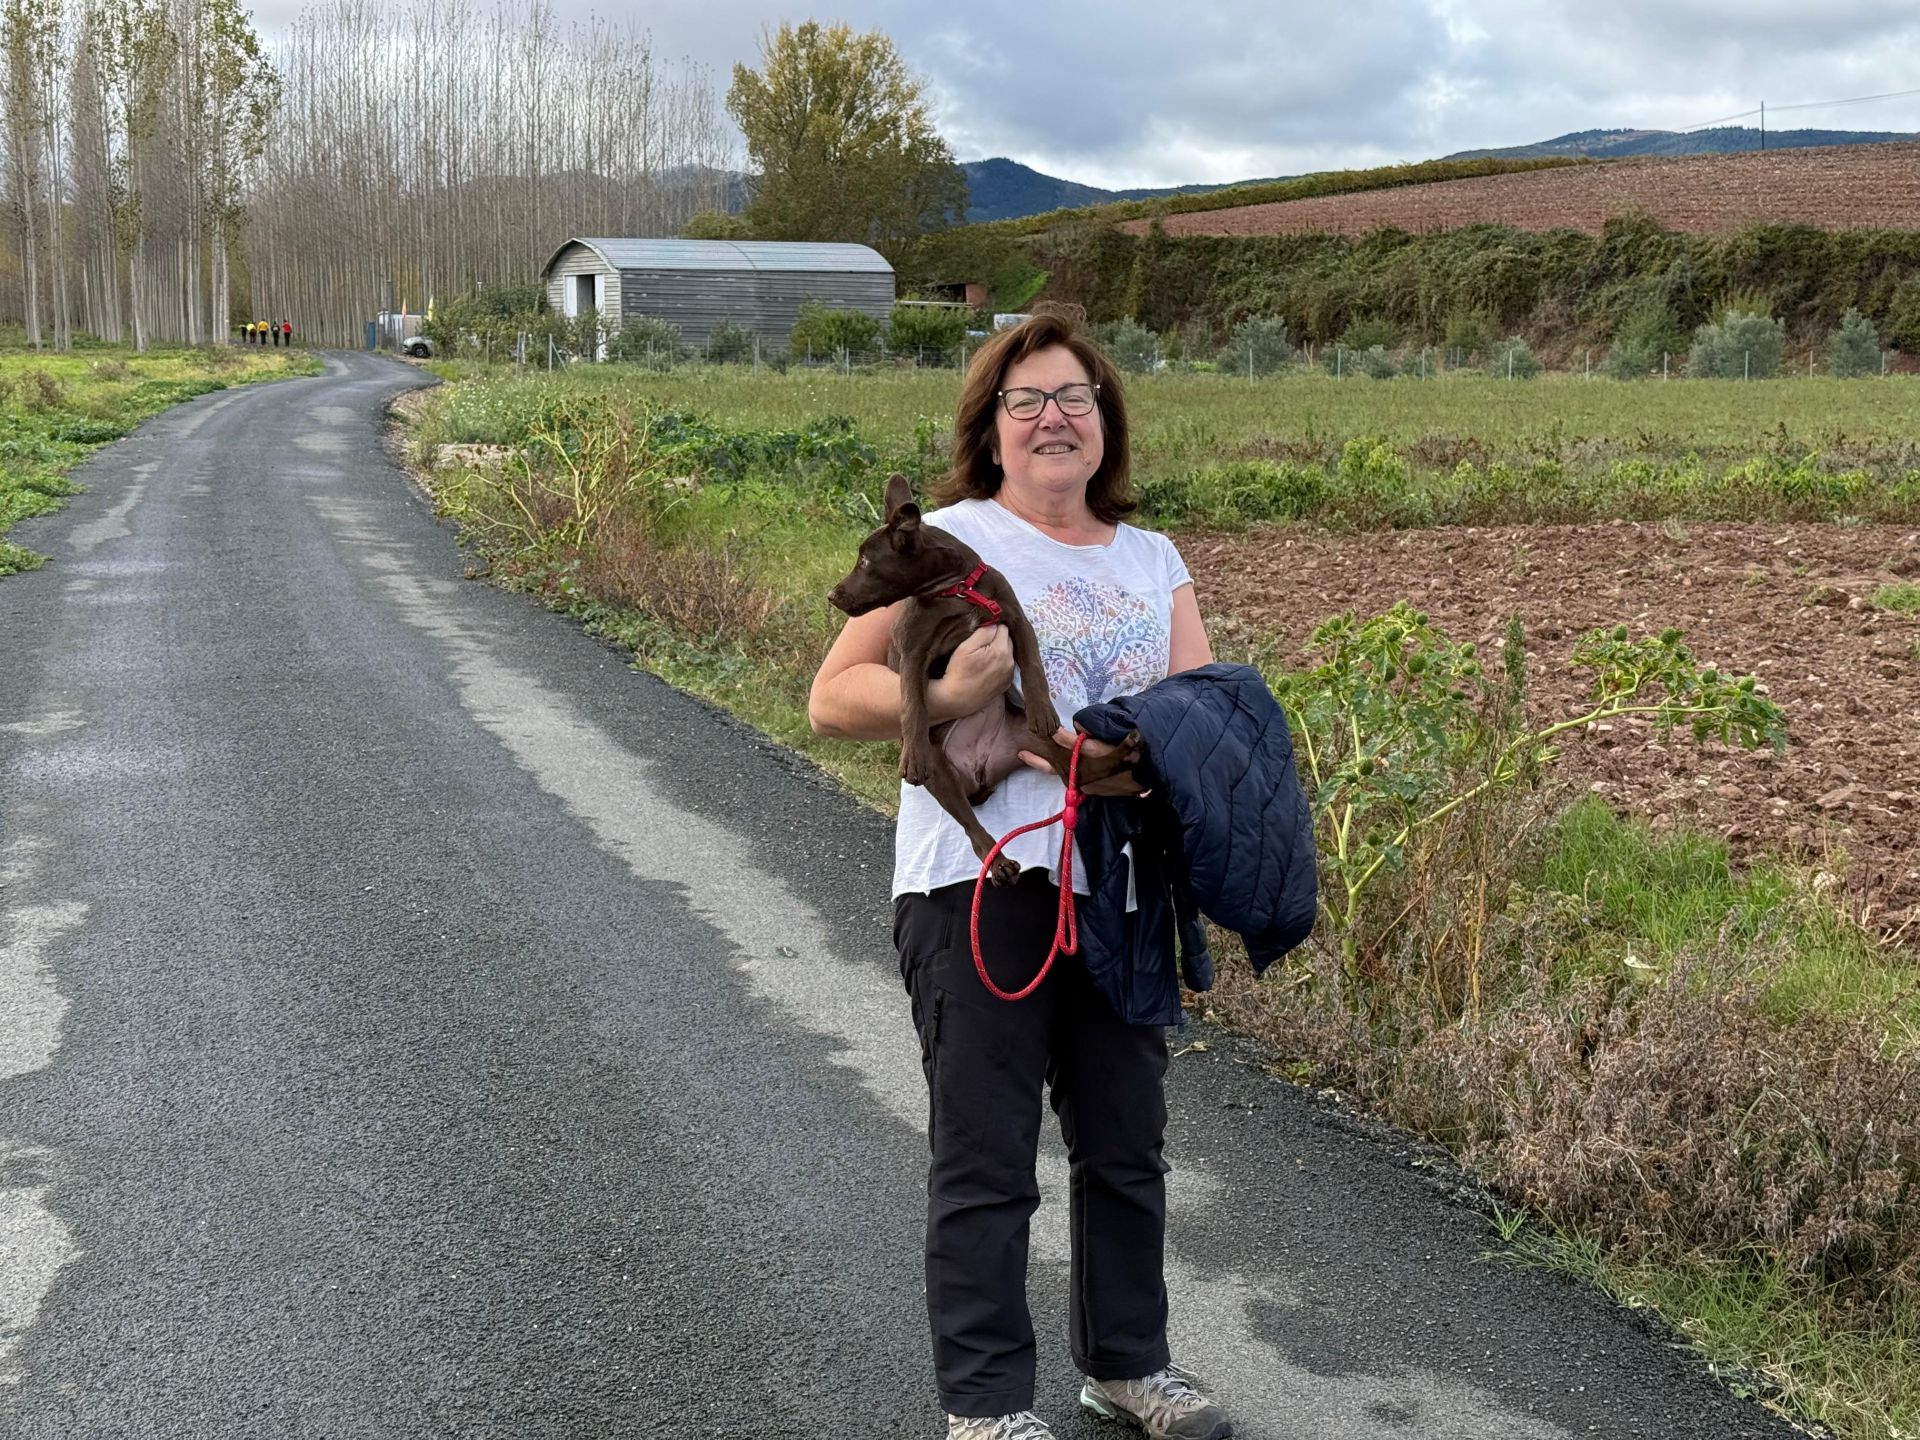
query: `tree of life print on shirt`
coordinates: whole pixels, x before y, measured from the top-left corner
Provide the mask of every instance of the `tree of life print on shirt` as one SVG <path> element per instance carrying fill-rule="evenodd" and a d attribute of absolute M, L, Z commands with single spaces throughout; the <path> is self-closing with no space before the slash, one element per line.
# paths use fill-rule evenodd
<path fill-rule="evenodd" d="M 1170 635 L 1140 598 L 1124 588 L 1076 576 L 1047 587 L 1026 610 L 1040 646 L 1055 705 L 1064 722 L 1082 707 L 1117 695 L 1136 693 L 1165 678 L 1169 655 Z"/>

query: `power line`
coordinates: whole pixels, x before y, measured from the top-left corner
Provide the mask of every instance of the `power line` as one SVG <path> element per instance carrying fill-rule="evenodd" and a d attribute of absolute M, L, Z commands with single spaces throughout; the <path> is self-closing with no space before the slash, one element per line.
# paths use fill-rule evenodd
<path fill-rule="evenodd" d="M 1743 112 L 1678 128 L 1677 133 L 1709 128 L 1761 115 L 1770 110 L 1775 113 L 1847 106 L 1887 100 L 1920 96 L 1920 88 L 1905 91 L 1825 101 L 1776 106 L 1763 106 Z"/>

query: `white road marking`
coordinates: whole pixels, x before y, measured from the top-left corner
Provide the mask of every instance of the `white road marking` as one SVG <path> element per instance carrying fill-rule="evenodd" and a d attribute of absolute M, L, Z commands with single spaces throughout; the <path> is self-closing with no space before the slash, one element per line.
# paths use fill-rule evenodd
<path fill-rule="evenodd" d="M 86 722 L 83 712 L 76 710 L 55 710 L 30 719 L 0 724 L 0 731 L 31 737 L 53 735 L 82 726 Z"/>
<path fill-rule="evenodd" d="M 88 907 L 78 902 L 17 906 L 0 912 L 0 1080 L 12 1079 L 50 1065 L 59 1045 L 61 1026 L 68 1007 L 44 958 L 53 941 L 84 922 Z M 0 1386 L 16 1386 L 25 1376 L 11 1365 L 11 1356 L 38 1317 L 40 1307 L 62 1268 L 80 1253 L 67 1229 L 46 1204 L 50 1184 L 0 1185 Z M 0 889 L 28 886 L 42 870 L 50 845 L 38 837 L 22 831 L 0 851 Z M 24 1169 L 44 1177 L 58 1165 L 55 1152 L 26 1147 L 0 1137 L 0 1177 Z"/>
<path fill-rule="evenodd" d="M 18 1386 L 26 1375 L 12 1364 L 12 1355 L 38 1318 L 40 1306 L 62 1268 L 81 1253 L 66 1226 L 51 1212 L 46 1203 L 50 1185 L 0 1187 L 0 1386 Z M 12 1145 L 0 1139 L 0 1174 L 17 1167 L 46 1169 L 56 1158 L 48 1151 Z"/>

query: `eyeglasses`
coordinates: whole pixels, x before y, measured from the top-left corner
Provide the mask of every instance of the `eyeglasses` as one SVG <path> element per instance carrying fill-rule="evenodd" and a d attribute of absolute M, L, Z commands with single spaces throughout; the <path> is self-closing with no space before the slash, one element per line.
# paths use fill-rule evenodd
<path fill-rule="evenodd" d="M 1047 391 L 1029 387 L 1017 387 L 996 392 L 1001 399 L 1009 416 L 1019 420 L 1033 419 L 1040 415 L 1049 399 L 1054 400 L 1063 416 L 1080 416 L 1090 413 L 1094 408 L 1099 385 L 1083 382 L 1075 382 Z"/>

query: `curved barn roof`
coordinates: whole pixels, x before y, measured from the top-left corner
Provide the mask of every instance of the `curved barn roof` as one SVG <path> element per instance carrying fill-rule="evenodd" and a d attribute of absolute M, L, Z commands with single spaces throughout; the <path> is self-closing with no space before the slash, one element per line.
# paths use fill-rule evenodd
<path fill-rule="evenodd" d="M 608 267 L 615 270 L 655 269 L 666 270 L 745 270 L 775 272 L 893 273 L 893 267 L 871 247 L 851 243 L 576 237 L 560 245 L 542 268 L 542 275 L 548 273 L 559 256 L 573 243 L 593 250 Z"/>

